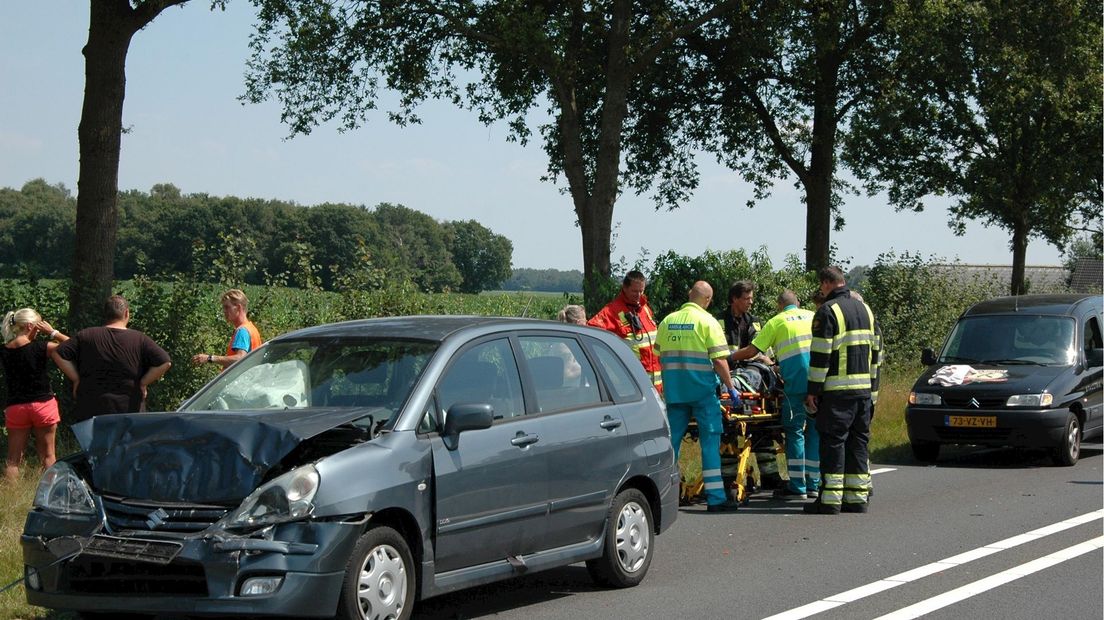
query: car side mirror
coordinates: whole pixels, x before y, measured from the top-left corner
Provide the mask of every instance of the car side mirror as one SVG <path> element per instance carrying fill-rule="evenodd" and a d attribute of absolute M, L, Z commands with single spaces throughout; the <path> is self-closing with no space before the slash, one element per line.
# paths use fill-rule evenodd
<path fill-rule="evenodd" d="M 921 361 L 923 365 L 928 366 L 934 365 L 937 363 L 937 359 L 933 350 L 929 348 L 924 348 L 921 352 Z"/>
<path fill-rule="evenodd" d="M 1100 348 L 1086 350 L 1086 365 L 1091 368 L 1104 366 L 1104 349 Z"/>
<path fill-rule="evenodd" d="M 461 432 L 488 428 L 493 424 L 494 418 L 493 406 L 484 403 L 474 404 L 463 403 L 454 405 L 448 409 L 442 435 L 442 439 L 447 449 L 454 450 L 458 447 L 459 436 Z"/>

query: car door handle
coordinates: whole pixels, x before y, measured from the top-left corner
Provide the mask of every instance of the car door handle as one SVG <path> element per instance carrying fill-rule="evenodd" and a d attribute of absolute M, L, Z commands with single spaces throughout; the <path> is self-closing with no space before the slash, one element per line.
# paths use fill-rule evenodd
<path fill-rule="evenodd" d="M 531 435 L 520 432 L 509 442 L 514 446 L 519 447 L 525 447 L 539 441 L 539 435 L 533 434 Z"/>
<path fill-rule="evenodd" d="M 600 424 L 603 429 L 610 430 L 618 428 L 622 425 L 622 420 L 614 419 L 608 416 L 606 416 Z"/>

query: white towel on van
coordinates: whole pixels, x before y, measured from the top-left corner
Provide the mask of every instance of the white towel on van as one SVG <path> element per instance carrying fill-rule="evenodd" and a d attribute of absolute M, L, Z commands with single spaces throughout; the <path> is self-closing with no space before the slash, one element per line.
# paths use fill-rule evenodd
<path fill-rule="evenodd" d="M 938 384 L 945 386 L 962 385 L 966 380 L 967 376 L 971 374 L 974 370 L 970 365 L 947 365 L 938 369 L 928 381 L 929 384 Z"/>

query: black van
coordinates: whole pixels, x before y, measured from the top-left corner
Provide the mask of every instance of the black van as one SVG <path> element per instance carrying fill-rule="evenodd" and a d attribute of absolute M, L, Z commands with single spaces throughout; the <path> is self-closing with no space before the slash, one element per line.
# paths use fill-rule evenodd
<path fill-rule="evenodd" d="M 930 348 L 922 351 L 922 361 L 928 368 L 913 385 L 905 415 L 912 450 L 918 461 L 935 462 L 942 444 L 962 444 L 1050 449 L 1055 464 L 1069 466 L 1078 461 L 1081 439 L 1102 434 L 1104 359 L 1102 299 L 1100 295 L 1029 295 L 998 298 L 980 302 L 964 311 L 937 356 Z"/>

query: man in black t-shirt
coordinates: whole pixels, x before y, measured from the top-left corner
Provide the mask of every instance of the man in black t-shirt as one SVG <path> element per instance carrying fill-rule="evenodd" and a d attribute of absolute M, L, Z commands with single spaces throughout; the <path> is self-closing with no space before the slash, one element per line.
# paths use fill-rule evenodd
<path fill-rule="evenodd" d="M 72 421 L 77 422 L 102 414 L 137 412 L 144 409 L 148 386 L 162 377 L 172 367 L 169 355 L 142 332 L 126 328 L 130 318 L 129 306 L 123 297 L 116 295 L 109 298 L 105 304 L 105 317 L 107 322 L 104 326 L 84 329 L 57 348 L 53 355 L 60 369 L 74 384 L 76 403 Z"/>

